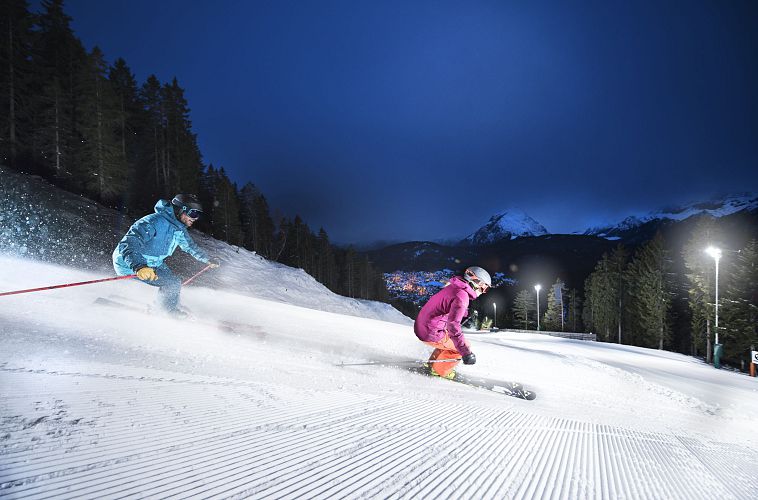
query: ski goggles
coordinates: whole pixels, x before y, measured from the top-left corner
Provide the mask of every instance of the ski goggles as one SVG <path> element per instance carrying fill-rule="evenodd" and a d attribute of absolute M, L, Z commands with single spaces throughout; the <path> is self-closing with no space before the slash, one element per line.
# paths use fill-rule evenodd
<path fill-rule="evenodd" d="M 484 282 L 472 272 L 466 271 L 466 277 L 469 282 L 473 284 L 476 289 L 482 293 L 486 293 L 489 290 L 490 286 Z"/>
<path fill-rule="evenodd" d="M 194 220 L 198 219 L 203 213 L 201 210 L 197 209 L 190 209 L 185 211 L 186 215 L 190 218 Z"/>

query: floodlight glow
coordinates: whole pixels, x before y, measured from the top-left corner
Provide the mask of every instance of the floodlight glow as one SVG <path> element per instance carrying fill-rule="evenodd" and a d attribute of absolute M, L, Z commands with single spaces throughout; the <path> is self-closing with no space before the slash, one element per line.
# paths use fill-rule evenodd
<path fill-rule="evenodd" d="M 717 260 L 720 259 L 720 258 L 722 254 L 721 249 L 711 246 L 704 251 L 707 253 L 712 257 Z"/>

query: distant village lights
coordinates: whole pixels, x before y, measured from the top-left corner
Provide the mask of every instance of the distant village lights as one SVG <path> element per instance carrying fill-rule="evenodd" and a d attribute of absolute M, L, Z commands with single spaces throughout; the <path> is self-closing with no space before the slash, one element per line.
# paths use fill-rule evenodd
<path fill-rule="evenodd" d="M 391 297 L 400 299 L 420 305 L 426 302 L 430 296 L 443 287 L 453 274 L 452 270 L 447 269 L 443 270 L 430 272 L 424 271 L 396 271 L 392 273 L 385 273 L 384 276 L 386 285 Z"/>

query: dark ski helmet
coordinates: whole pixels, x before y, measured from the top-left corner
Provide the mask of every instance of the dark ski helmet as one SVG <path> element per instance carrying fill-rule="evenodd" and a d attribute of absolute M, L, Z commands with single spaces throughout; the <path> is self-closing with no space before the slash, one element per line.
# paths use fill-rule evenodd
<path fill-rule="evenodd" d="M 464 273 L 464 278 L 479 295 L 486 292 L 492 285 L 491 277 L 487 271 L 480 267 L 473 266 L 466 269 Z"/>
<path fill-rule="evenodd" d="M 195 219 L 199 218 L 203 213 L 203 208 L 196 195 L 190 194 L 178 194 L 170 201 L 174 208 L 175 213 L 177 217 L 183 212 L 187 214 L 190 218 Z"/>

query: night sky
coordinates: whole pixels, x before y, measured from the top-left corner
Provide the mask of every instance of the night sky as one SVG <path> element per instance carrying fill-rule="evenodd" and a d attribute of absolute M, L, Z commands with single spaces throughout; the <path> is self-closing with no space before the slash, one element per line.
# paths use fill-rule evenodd
<path fill-rule="evenodd" d="M 448 238 L 470 234 L 496 213 L 510 207 L 520 207 L 552 232 L 573 232 L 602 221 L 613 221 L 634 213 L 727 193 L 758 190 L 758 1 L 548 2 L 508 1 L 469 2 L 421 1 L 304 1 L 70 0 L 66 4 L 75 32 L 89 50 L 98 44 L 110 62 L 123 56 L 141 84 L 152 73 L 165 83 L 175 76 L 186 92 L 205 162 L 224 167 L 235 182 L 253 181 L 267 197 L 271 206 L 290 216 L 300 214 L 315 232 L 322 225 L 337 243 Z"/>

